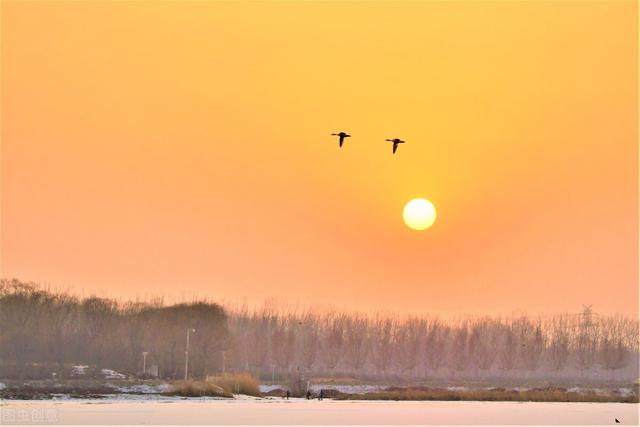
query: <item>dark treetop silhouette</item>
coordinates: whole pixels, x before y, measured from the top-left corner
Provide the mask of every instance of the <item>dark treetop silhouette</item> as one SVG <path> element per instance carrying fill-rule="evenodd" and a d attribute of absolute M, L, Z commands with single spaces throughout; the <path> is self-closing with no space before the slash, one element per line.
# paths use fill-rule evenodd
<path fill-rule="evenodd" d="M 393 138 L 395 139 L 386 139 L 386 141 L 394 142 L 393 143 L 393 153 L 395 154 L 396 151 L 399 144 L 404 143 L 406 142 L 397 138 Z"/>
<path fill-rule="evenodd" d="M 333 133 L 332 136 L 339 136 L 339 146 L 342 147 L 343 143 L 345 138 L 351 137 L 352 136 L 344 132 L 340 132 L 338 133 Z"/>

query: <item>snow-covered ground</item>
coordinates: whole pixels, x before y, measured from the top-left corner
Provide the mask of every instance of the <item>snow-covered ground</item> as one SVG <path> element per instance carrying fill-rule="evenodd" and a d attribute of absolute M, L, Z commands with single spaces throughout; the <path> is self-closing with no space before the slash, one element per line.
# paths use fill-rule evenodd
<path fill-rule="evenodd" d="M 357 385 L 335 384 L 310 384 L 309 388 L 316 393 L 322 389 L 327 390 L 337 390 L 344 393 L 351 394 L 361 394 L 382 391 L 388 388 L 389 386 L 364 384 Z M 630 388 L 619 388 L 614 390 L 595 388 L 572 387 L 566 390 L 569 392 L 586 393 L 592 393 L 607 395 L 611 394 L 612 391 L 619 395 L 624 397 L 631 396 L 634 391 Z M 286 391 L 286 386 L 278 384 L 274 385 L 260 384 L 260 392 L 267 393 L 273 390 L 281 389 Z M 452 391 L 467 391 L 473 389 L 465 386 L 450 386 L 445 388 Z M 531 390 L 531 387 L 513 387 L 512 390 L 522 392 Z M 482 390 L 491 390 L 496 387 L 481 387 Z"/>
<path fill-rule="evenodd" d="M 147 394 L 158 394 L 166 392 L 170 390 L 171 386 L 167 383 L 162 383 L 157 385 L 144 384 L 128 385 L 118 385 L 108 384 L 113 388 L 122 393 Z"/>
<path fill-rule="evenodd" d="M 93 404 L 112 402 L 159 402 L 197 401 L 224 400 L 232 400 L 228 398 L 210 397 L 191 397 L 169 396 L 149 393 L 147 394 L 133 394 L 120 393 L 116 394 L 105 394 L 101 399 L 81 398 L 73 398 L 67 394 L 54 394 L 51 400 L 57 402 L 62 402 L 95 403 Z M 237 395 L 235 399 L 242 399 L 246 396 Z"/>
<path fill-rule="evenodd" d="M 89 367 L 88 365 L 75 365 L 73 366 L 72 367 L 72 374 L 75 375 L 85 375 Z"/>
<path fill-rule="evenodd" d="M 343 393 L 354 394 L 361 394 L 380 391 L 386 389 L 388 386 L 374 385 L 367 385 L 331 384 L 310 384 L 309 388 L 312 392 L 317 393 L 322 389 L 327 390 L 336 390 Z M 262 393 L 267 393 L 271 391 L 279 389 L 286 390 L 286 385 L 269 385 L 263 384 L 259 386 Z"/>
<path fill-rule="evenodd" d="M 125 379 L 128 377 L 127 376 L 114 370 L 108 369 L 101 369 L 101 373 L 104 375 L 105 379 Z"/>
<path fill-rule="evenodd" d="M 157 424 L 164 425 L 187 424 L 262 425 L 268 424 L 301 425 L 373 424 L 382 425 L 452 424 L 481 425 L 491 424 L 582 425 L 612 425 L 616 417 L 624 425 L 638 425 L 638 404 L 605 403 L 477 402 L 400 402 L 378 401 L 345 401 L 292 399 L 286 400 L 279 398 L 260 399 L 245 397 L 233 400 L 204 398 L 192 399 L 152 399 L 148 395 L 143 399 L 134 400 L 114 399 L 53 401 L 5 401 L 0 407 L 2 424 L 53 424 L 88 425 Z"/>
<path fill-rule="evenodd" d="M 284 390 L 286 388 L 284 385 L 276 384 L 260 384 L 259 389 L 261 393 L 267 393 L 271 391 L 280 389 Z"/>
<path fill-rule="evenodd" d="M 319 384 L 311 384 L 309 388 L 314 392 L 318 392 L 322 389 L 327 390 L 336 390 L 343 393 L 354 394 L 362 394 L 371 392 L 375 392 L 383 390 L 387 388 L 386 386 L 374 385 L 361 385 Z"/>
<path fill-rule="evenodd" d="M 569 392 L 573 392 L 582 394 L 591 393 L 599 394 L 604 395 L 608 395 L 612 393 L 612 392 L 621 396 L 625 397 L 633 395 L 633 390 L 630 388 L 620 388 L 612 390 L 612 389 L 593 388 L 573 387 L 566 390 Z"/>
<path fill-rule="evenodd" d="M 85 377 L 92 371 L 88 365 L 73 365 L 71 371 L 72 377 L 76 378 L 81 377 Z M 112 369 L 103 368 L 100 371 L 101 376 L 106 379 L 127 379 L 127 375 L 121 373 Z"/>
<path fill-rule="evenodd" d="M 626 397 L 630 396 L 633 394 L 633 390 L 630 388 L 620 388 L 615 391 L 620 395 Z"/>

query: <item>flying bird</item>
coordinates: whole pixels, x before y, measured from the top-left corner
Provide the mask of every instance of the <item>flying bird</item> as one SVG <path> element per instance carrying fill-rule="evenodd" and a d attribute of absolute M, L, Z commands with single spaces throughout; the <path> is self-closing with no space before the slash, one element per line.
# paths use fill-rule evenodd
<path fill-rule="evenodd" d="M 616 417 L 615 419 L 615 423 L 620 423 L 620 422 Z"/>
<path fill-rule="evenodd" d="M 343 143 L 345 138 L 351 137 L 352 136 L 344 132 L 339 132 L 341 133 L 334 133 L 330 135 L 335 136 L 339 136 L 339 146 L 342 147 Z"/>
<path fill-rule="evenodd" d="M 405 141 L 398 139 L 400 138 L 395 138 L 393 139 L 386 139 L 386 141 L 393 142 L 393 152 L 395 155 L 398 145 L 402 143 L 405 143 Z"/>

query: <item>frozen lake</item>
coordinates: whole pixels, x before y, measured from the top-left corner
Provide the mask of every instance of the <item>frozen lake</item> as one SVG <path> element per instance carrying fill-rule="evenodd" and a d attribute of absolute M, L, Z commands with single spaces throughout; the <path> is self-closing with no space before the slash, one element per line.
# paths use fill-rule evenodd
<path fill-rule="evenodd" d="M 639 425 L 638 404 L 598 403 L 430 402 L 350 401 L 319 401 L 239 398 L 235 400 L 168 399 L 158 400 L 128 400 L 116 399 L 98 400 L 28 401 L 4 401 L 0 407 L 0 424 L 198 424 L 224 424 L 228 425 L 275 424 L 303 425 L 336 424 L 521 424 L 555 425 L 570 424 L 612 425 L 617 417 L 623 425 Z"/>

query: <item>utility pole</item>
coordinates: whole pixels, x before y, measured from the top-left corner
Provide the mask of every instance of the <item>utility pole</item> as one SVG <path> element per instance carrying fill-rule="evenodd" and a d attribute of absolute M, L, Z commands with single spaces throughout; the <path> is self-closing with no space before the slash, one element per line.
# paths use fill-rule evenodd
<path fill-rule="evenodd" d="M 186 382 L 188 378 L 188 372 L 189 352 L 189 343 L 190 333 L 195 333 L 196 331 L 197 330 L 191 328 L 187 328 L 186 331 L 187 335 L 186 336 L 186 340 L 185 361 L 185 371 L 184 378 Z"/>
<path fill-rule="evenodd" d="M 224 376 L 226 369 L 226 352 L 224 351 L 222 351 L 222 373 Z"/>
<path fill-rule="evenodd" d="M 143 359 L 143 376 L 146 376 L 146 358 L 149 352 L 145 351 L 143 353 L 142 351 Z"/>

